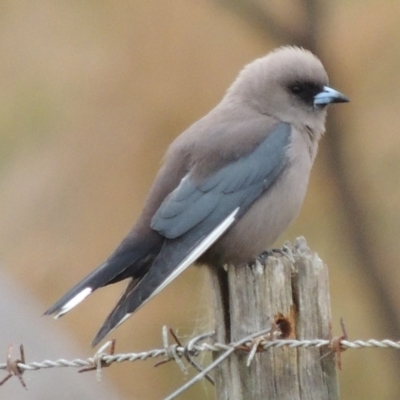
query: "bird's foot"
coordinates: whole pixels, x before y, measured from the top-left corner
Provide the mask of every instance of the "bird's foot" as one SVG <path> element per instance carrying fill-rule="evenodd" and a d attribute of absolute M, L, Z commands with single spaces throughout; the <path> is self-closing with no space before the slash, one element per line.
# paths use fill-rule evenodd
<path fill-rule="evenodd" d="M 283 249 L 273 248 L 275 249 L 266 250 L 260 254 L 257 258 L 257 259 L 261 264 L 265 264 L 267 261 L 268 257 L 275 257 L 276 254 L 279 254 L 281 256 L 285 256 L 287 255 L 287 251 L 286 247 L 281 248 Z"/>

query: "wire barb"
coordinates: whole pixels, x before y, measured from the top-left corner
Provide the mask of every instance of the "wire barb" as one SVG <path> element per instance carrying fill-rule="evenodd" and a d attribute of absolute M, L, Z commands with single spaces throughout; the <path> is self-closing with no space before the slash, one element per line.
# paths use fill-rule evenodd
<path fill-rule="evenodd" d="M 22 386 L 27 390 L 27 387 L 22 377 L 24 370 L 20 368 L 19 363 L 25 364 L 25 359 L 24 348 L 22 344 L 20 346 L 20 359 L 16 360 L 11 360 L 11 355 L 13 346 L 14 345 L 10 344 L 8 349 L 5 369 L 8 371 L 8 375 L 0 382 L 0 387 L 6 382 L 13 376 L 16 376 L 19 380 Z"/>
<path fill-rule="evenodd" d="M 328 348 L 329 346 L 329 351 L 319 358 L 322 360 L 327 357 L 333 353 L 335 356 L 335 361 L 337 366 L 339 370 L 342 370 L 342 364 L 341 353 L 347 349 L 343 346 L 343 341 L 347 341 L 348 337 L 346 327 L 343 318 L 340 318 L 340 323 L 342 331 L 342 335 L 338 337 L 335 337 L 331 339 Z"/>
<path fill-rule="evenodd" d="M 190 365 L 191 365 L 199 372 L 203 372 L 203 368 L 196 362 L 192 359 L 192 356 L 197 356 L 198 354 L 197 350 L 193 350 L 193 346 L 196 342 L 204 339 L 205 338 L 210 337 L 210 334 L 206 334 L 199 337 L 195 338 L 196 339 L 195 343 L 192 339 L 187 346 L 182 346 L 182 344 L 172 328 L 171 327 L 170 332 L 177 344 L 179 346 L 184 348 L 184 352 L 183 354 L 186 359 Z M 207 373 L 204 377 L 213 385 L 215 385 L 214 379 L 210 376 Z"/>
<path fill-rule="evenodd" d="M 102 368 L 108 367 L 112 364 L 105 362 L 104 357 L 108 355 L 112 356 L 115 352 L 116 343 L 116 339 L 112 339 L 104 344 L 95 354 L 92 360 L 92 366 L 86 367 L 78 371 L 79 373 L 92 371 L 96 369 L 96 377 L 97 381 L 101 382 L 101 372 Z M 110 346 L 110 350 L 108 354 L 104 351 Z"/>

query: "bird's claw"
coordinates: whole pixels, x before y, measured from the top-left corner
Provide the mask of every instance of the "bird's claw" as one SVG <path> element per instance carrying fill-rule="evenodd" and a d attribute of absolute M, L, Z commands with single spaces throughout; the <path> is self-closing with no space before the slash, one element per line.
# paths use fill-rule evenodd
<path fill-rule="evenodd" d="M 278 254 L 281 256 L 287 256 L 287 251 L 286 247 L 281 248 L 283 249 L 276 248 L 268 250 L 266 250 L 260 254 L 257 258 L 257 259 L 261 264 L 265 264 L 267 261 L 269 257 L 275 257 L 277 253 Z"/>

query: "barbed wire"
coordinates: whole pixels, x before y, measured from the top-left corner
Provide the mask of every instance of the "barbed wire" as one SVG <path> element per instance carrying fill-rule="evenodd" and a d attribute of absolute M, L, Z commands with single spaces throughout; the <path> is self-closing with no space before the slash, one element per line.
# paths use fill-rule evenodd
<path fill-rule="evenodd" d="M 340 352 L 347 349 L 378 348 L 389 348 L 400 350 L 400 341 L 371 339 L 367 340 L 358 340 L 348 341 L 346 335 L 331 340 L 321 339 L 300 340 L 290 339 L 276 339 L 277 331 L 272 328 L 267 329 L 246 337 L 239 341 L 228 344 L 215 342 L 211 344 L 210 339 L 214 336 L 213 332 L 199 335 L 191 339 L 183 345 L 171 329 L 170 331 L 176 342 L 172 344 L 168 344 L 168 329 L 163 327 L 163 348 L 153 349 L 147 351 L 115 354 L 115 340 L 109 341 L 98 350 L 93 357 L 85 359 L 80 358 L 69 360 L 64 359 L 50 360 L 46 359 L 40 362 L 25 362 L 23 345 L 20 346 L 21 359 L 11 360 L 12 345 L 9 346 L 6 363 L 0 363 L 0 369 L 8 372 L 7 376 L 0 382 L 0 386 L 13 376 L 17 376 L 26 390 L 26 386 L 21 375 L 26 371 L 35 371 L 43 369 L 72 367 L 81 368 L 79 372 L 96 370 L 98 379 L 101 379 L 101 370 L 115 363 L 143 361 L 145 360 L 163 358 L 156 366 L 175 360 L 181 369 L 186 371 L 186 368 L 182 362 L 182 358 L 186 358 L 189 363 L 197 369 L 200 373 L 164 400 L 171 400 L 175 398 L 185 390 L 204 377 L 213 382 L 208 373 L 227 358 L 232 353 L 239 350 L 249 352 L 248 365 L 250 364 L 256 352 L 265 351 L 269 349 L 286 347 L 291 348 L 327 348 L 327 354 L 334 352 Z M 223 353 L 207 367 L 203 369 L 191 358 L 206 352 Z M 105 352 L 110 346 L 110 352 Z"/>

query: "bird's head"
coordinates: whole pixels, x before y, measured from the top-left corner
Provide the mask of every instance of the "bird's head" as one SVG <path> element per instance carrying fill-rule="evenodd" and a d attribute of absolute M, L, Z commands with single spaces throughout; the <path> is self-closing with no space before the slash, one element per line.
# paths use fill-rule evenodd
<path fill-rule="evenodd" d="M 237 98 L 259 113 L 269 115 L 281 121 L 289 123 L 300 129 L 306 126 L 319 135 L 324 131 L 326 112 L 326 106 L 329 104 L 349 101 L 347 97 L 328 86 L 328 76 L 320 60 L 310 52 L 302 48 L 285 46 L 277 49 L 266 56 L 256 60 L 245 67 L 229 90 L 227 96 L 233 98 Z"/>

